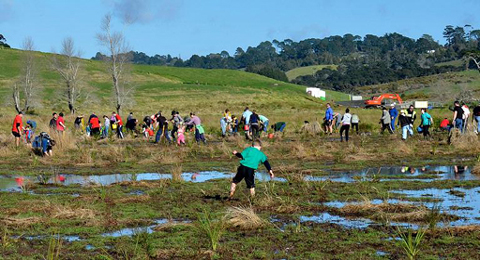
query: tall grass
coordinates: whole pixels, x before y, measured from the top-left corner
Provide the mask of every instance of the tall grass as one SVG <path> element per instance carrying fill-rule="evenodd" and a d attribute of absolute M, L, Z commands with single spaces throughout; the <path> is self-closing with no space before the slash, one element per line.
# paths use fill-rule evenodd
<path fill-rule="evenodd" d="M 442 218 L 441 209 L 440 205 L 438 203 L 434 203 L 426 215 L 425 218 L 429 226 L 429 229 L 434 230 L 435 230 L 436 227 L 438 223 Z"/>
<path fill-rule="evenodd" d="M 172 173 L 172 181 L 175 182 L 183 182 L 182 174 L 183 172 L 182 166 L 183 165 L 177 164 L 173 166 L 171 171 Z"/>
<path fill-rule="evenodd" d="M 408 232 L 402 232 L 398 227 L 397 232 L 397 233 L 400 238 L 401 247 L 405 252 L 409 260 L 412 260 L 417 259 L 418 255 L 421 251 L 420 250 L 420 246 L 421 248 L 423 238 L 425 234 L 425 230 L 421 228 L 418 229 L 414 237 L 414 235 L 412 229 L 408 229 Z"/>
<path fill-rule="evenodd" d="M 215 251 L 217 250 L 219 243 L 220 240 L 225 231 L 225 224 L 223 220 L 221 219 L 215 220 L 210 212 L 209 212 L 205 210 L 202 215 L 201 213 L 198 218 L 199 220 L 199 230 L 207 236 L 212 250 Z"/>
<path fill-rule="evenodd" d="M 54 234 L 50 237 L 49 244 L 47 254 L 44 258 L 46 260 L 56 260 L 61 259 L 60 255 L 62 247 L 62 240 L 60 236 L 60 234 Z"/>

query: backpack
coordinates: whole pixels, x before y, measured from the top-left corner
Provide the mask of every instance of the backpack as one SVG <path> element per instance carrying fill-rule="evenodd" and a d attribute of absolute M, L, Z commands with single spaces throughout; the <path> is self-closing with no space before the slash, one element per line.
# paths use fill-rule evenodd
<path fill-rule="evenodd" d="M 41 148 L 42 146 L 42 139 L 40 135 L 36 137 L 35 137 L 33 142 L 32 143 L 32 148 Z"/>
<path fill-rule="evenodd" d="M 46 132 L 42 132 L 38 135 L 42 138 L 50 139 L 50 137 Z"/>

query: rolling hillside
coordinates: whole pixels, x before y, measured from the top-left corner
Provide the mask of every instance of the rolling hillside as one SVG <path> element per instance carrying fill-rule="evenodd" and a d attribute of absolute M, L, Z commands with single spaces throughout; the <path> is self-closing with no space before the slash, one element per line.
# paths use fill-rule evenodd
<path fill-rule="evenodd" d="M 316 72 L 325 68 L 335 69 L 339 66 L 335 65 L 313 65 L 311 66 L 300 67 L 287 71 L 286 74 L 287 76 L 289 81 L 290 81 L 300 76 L 311 75 L 315 74 Z"/>
<path fill-rule="evenodd" d="M 134 104 L 126 108 L 141 112 L 175 109 L 192 111 L 199 110 L 208 113 L 219 113 L 226 108 L 239 110 L 248 105 L 260 108 L 270 107 L 280 114 L 283 109 L 295 109 L 303 107 L 316 107 L 321 101 L 305 96 L 305 87 L 278 81 L 255 74 L 232 70 L 213 70 L 140 65 L 132 65 L 130 69 L 131 73 L 130 84 L 135 87 Z M 92 110 L 107 111 L 113 110 L 111 83 L 107 68 L 103 62 L 90 60 L 82 60 L 82 84 L 84 91 L 89 93 L 89 102 L 85 102 L 80 108 L 80 113 L 88 113 Z M 49 60 L 52 54 L 36 52 L 36 58 L 39 83 L 42 88 L 38 94 L 39 104 L 35 110 L 44 114 L 53 110 L 60 111 L 67 111 L 66 102 L 60 102 L 60 98 L 63 92 L 63 85 L 58 74 L 51 69 Z M 8 104 L 0 109 L 2 113 L 14 113 L 13 106 L 9 105 L 12 85 L 18 80 L 21 70 L 22 51 L 13 49 L 2 49 L 0 55 L 0 97 Z M 348 97 L 345 94 L 327 90 L 327 99 L 342 100 Z"/>
<path fill-rule="evenodd" d="M 480 73 L 474 70 L 440 74 L 416 78 L 408 79 L 390 83 L 361 87 L 357 88 L 364 96 L 369 97 L 374 94 L 385 93 L 397 93 L 402 94 L 402 98 L 406 100 L 411 99 L 411 100 L 420 99 L 446 103 L 448 103 L 460 98 L 461 95 L 471 96 L 471 99 L 480 100 Z"/>

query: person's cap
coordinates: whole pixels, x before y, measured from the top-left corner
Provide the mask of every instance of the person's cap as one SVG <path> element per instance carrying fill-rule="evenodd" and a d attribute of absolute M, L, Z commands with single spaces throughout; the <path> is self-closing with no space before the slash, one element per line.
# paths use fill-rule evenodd
<path fill-rule="evenodd" d="M 392 102 L 391 107 L 395 107 L 395 103 L 393 103 Z"/>

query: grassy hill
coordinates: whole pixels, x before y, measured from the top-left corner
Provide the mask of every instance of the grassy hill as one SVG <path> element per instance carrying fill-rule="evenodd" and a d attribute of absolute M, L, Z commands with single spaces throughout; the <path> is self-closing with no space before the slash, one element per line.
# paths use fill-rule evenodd
<path fill-rule="evenodd" d="M 395 82 L 369 86 L 361 87 L 357 89 L 364 95 L 369 97 L 374 94 L 387 93 L 400 93 L 405 100 L 421 99 L 439 102 L 450 102 L 458 98 L 461 93 L 468 93 L 475 99 L 480 99 L 480 72 L 473 70 L 466 71 L 451 73 L 447 73 L 422 77 L 403 80 Z"/>
<path fill-rule="evenodd" d="M 256 74 L 232 70 L 208 70 L 202 69 L 139 65 L 132 65 L 130 69 L 130 84 L 135 87 L 134 100 L 133 104 L 125 108 L 124 112 L 133 111 L 138 115 L 149 114 L 161 110 L 168 113 L 173 109 L 178 110 L 185 114 L 191 111 L 197 111 L 204 117 L 211 118 L 216 123 L 223 110 L 228 108 L 235 113 L 240 113 L 245 106 L 249 106 L 274 118 L 279 118 L 286 113 L 293 114 L 300 112 L 309 113 L 312 109 L 316 109 L 323 103 L 318 99 L 308 97 L 305 93 L 305 87 L 278 81 Z M 89 93 L 89 102 L 80 103 L 79 114 L 89 114 L 94 111 L 99 114 L 110 113 L 114 110 L 113 95 L 108 69 L 103 62 L 90 60 L 82 60 L 82 84 L 84 91 Z M 41 85 L 41 90 L 38 94 L 39 105 L 34 109 L 37 114 L 46 117 L 53 111 L 68 111 L 67 105 L 61 98 L 64 88 L 59 75 L 52 69 L 49 61 L 52 54 L 37 52 L 36 57 L 39 84 Z M 0 53 L 0 101 L 4 101 L 5 105 L 0 108 L 0 115 L 12 115 L 16 112 L 11 104 L 11 87 L 18 79 L 21 73 L 22 51 L 13 49 L 2 49 Z M 343 100 L 349 97 L 345 94 L 327 90 L 327 100 Z"/>
<path fill-rule="evenodd" d="M 286 72 L 289 81 L 290 81 L 300 76 L 310 75 L 314 74 L 318 71 L 324 69 L 324 68 L 337 69 L 338 65 L 313 65 L 311 66 L 301 67 L 290 70 Z"/>

